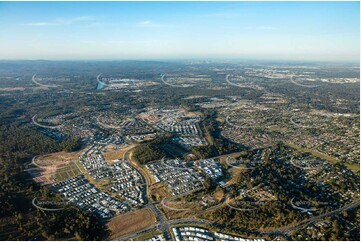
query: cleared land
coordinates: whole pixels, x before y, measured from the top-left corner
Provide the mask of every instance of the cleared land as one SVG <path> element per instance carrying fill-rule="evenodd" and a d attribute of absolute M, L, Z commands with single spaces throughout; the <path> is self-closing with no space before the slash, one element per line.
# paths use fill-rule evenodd
<path fill-rule="evenodd" d="M 346 167 L 355 173 L 355 174 L 359 174 L 360 172 L 360 164 L 356 163 L 347 163 L 344 165 L 348 166 Z"/>
<path fill-rule="evenodd" d="M 72 161 L 68 164 L 64 166 L 57 169 L 54 175 L 55 179 L 58 181 L 66 180 L 79 175 L 81 172 L 78 167 L 76 163 Z"/>
<path fill-rule="evenodd" d="M 66 152 L 62 151 L 62 152 L 53 153 L 37 157 L 36 161 L 36 165 L 37 164 L 41 166 L 51 166 L 62 165 L 67 163 L 72 160 L 76 160 L 79 159 L 80 154 L 85 150 L 80 150 L 82 151 L 72 152 Z"/>
<path fill-rule="evenodd" d="M 0 88 L 0 91 L 23 91 L 26 89 L 23 87 L 11 87 L 13 88 L 7 87 L 9 88 Z"/>
<path fill-rule="evenodd" d="M 115 239 L 126 234 L 145 228 L 155 223 L 155 218 L 151 211 L 147 208 L 142 208 L 144 209 L 137 210 L 133 212 L 119 215 L 111 219 L 110 221 L 107 225 L 111 233 L 110 239 Z"/>
<path fill-rule="evenodd" d="M 79 174 L 80 172 L 77 165 L 73 162 L 79 159 L 80 154 L 85 150 L 74 152 L 66 152 L 62 151 L 62 152 L 53 153 L 37 157 L 33 161 L 28 172 L 30 173 L 34 180 L 43 183 L 52 183 L 54 178 L 59 181 L 73 177 Z"/>
<path fill-rule="evenodd" d="M 134 148 L 136 146 L 134 145 L 124 145 L 120 147 L 117 149 L 115 145 L 111 144 L 106 147 L 106 150 L 103 155 L 104 155 L 104 157 L 107 162 L 117 159 L 122 159 L 125 153 L 126 152 L 130 149 Z"/>
<path fill-rule="evenodd" d="M 162 206 L 160 206 L 161 210 L 164 212 L 165 216 L 169 219 L 179 219 L 190 218 L 196 214 L 197 214 L 197 211 L 195 210 L 177 211 L 171 210 L 166 208 Z"/>

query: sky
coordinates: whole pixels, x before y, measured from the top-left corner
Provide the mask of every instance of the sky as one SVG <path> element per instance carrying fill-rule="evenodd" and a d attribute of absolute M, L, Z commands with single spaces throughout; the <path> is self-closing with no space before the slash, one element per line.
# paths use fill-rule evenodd
<path fill-rule="evenodd" d="M 353 61 L 359 62 L 360 54 L 360 2 L 0 2 L 0 59 L 100 60 L 147 59 L 211 59 L 215 58 L 238 59 L 288 60 Z"/>

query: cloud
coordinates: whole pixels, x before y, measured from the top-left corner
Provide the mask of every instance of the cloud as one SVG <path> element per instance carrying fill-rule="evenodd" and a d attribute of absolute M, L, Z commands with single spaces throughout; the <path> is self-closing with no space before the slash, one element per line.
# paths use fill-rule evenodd
<path fill-rule="evenodd" d="M 158 24 L 160 23 L 155 23 L 149 20 L 143 20 L 145 21 L 141 21 L 136 24 L 137 27 L 151 28 L 155 28 L 164 27 L 167 25 Z"/>
<path fill-rule="evenodd" d="M 145 26 L 151 25 L 153 23 L 149 20 L 144 20 L 146 21 L 142 21 L 138 23 L 138 25 Z"/>
<path fill-rule="evenodd" d="M 80 16 L 75 18 L 74 17 L 73 22 L 86 21 L 90 21 L 95 19 L 91 16 Z"/>
<path fill-rule="evenodd" d="M 93 20 L 95 19 L 91 16 L 80 16 L 69 19 L 67 19 L 61 18 L 45 22 L 33 22 L 25 23 L 22 25 L 27 26 L 32 26 L 36 27 L 47 26 L 61 26 L 70 25 L 82 22 L 88 22 Z"/>

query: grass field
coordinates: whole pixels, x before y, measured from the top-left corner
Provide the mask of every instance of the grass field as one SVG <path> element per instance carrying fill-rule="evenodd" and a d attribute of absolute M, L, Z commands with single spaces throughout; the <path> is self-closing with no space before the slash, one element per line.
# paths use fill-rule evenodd
<path fill-rule="evenodd" d="M 359 174 L 360 170 L 360 164 L 354 163 L 350 164 L 352 163 L 349 163 L 345 164 L 348 168 L 349 169 L 355 173 L 355 174 Z"/>
<path fill-rule="evenodd" d="M 171 210 L 167 209 L 162 206 L 161 205 L 161 210 L 164 212 L 165 216 L 169 219 L 175 219 L 190 218 L 199 212 L 199 210 L 194 210 L 178 211 Z"/>
<path fill-rule="evenodd" d="M 153 237 L 157 235 L 161 235 L 162 233 L 161 231 L 153 229 L 155 230 L 148 233 L 142 235 L 132 240 L 137 241 L 143 241 L 148 240 Z"/>
<path fill-rule="evenodd" d="M 293 148 L 299 151 L 307 153 L 306 152 L 313 154 L 312 155 L 328 161 L 331 162 L 338 162 L 339 160 L 335 158 L 330 156 L 317 151 L 305 148 L 303 148 L 292 143 L 288 143 L 286 144 Z"/>
<path fill-rule="evenodd" d="M 130 213 L 118 215 L 110 220 L 107 225 L 111 233 L 110 238 L 111 239 L 115 239 L 119 237 L 138 230 L 145 228 L 154 224 L 156 220 L 152 212 L 147 208 L 144 208 Z"/>
<path fill-rule="evenodd" d="M 269 127 L 270 131 L 275 131 L 286 132 L 287 130 L 287 128 L 276 126 L 278 125 L 273 125 L 275 126 L 271 126 Z"/>
<path fill-rule="evenodd" d="M 291 143 L 287 143 L 287 145 L 288 145 L 295 149 L 302 152 L 308 152 L 312 154 L 312 155 L 328 161 L 332 163 L 339 162 L 339 160 L 335 158 L 319 152 L 318 151 L 310 150 L 312 149 L 303 148 Z M 359 174 L 360 170 L 360 164 L 352 163 L 353 164 L 347 163 L 346 164 L 345 164 L 347 167 L 349 169 L 356 174 Z"/>

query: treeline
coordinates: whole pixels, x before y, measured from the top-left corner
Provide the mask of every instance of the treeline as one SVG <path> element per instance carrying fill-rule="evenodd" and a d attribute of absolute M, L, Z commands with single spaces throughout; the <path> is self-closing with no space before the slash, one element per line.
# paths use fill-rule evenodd
<path fill-rule="evenodd" d="M 298 212 L 291 208 L 289 205 L 275 202 L 270 202 L 262 206 L 254 205 L 257 206 L 257 210 L 247 211 L 239 211 L 226 206 L 211 211 L 211 212 L 201 215 L 201 217 L 218 223 L 227 225 L 227 228 L 231 229 L 233 228 L 238 231 L 243 228 L 248 230 L 271 227 L 277 227 L 284 226 L 297 221 L 300 221 L 305 218 L 305 215 Z"/>
<path fill-rule="evenodd" d="M 321 182 L 310 179 L 305 179 L 307 176 L 305 170 L 294 166 L 279 157 L 288 156 L 291 148 L 280 142 L 275 148 L 264 150 L 264 158 L 262 164 L 254 169 L 250 169 L 245 172 L 243 172 L 236 178 L 237 180 L 238 189 L 242 188 L 251 189 L 252 187 L 265 186 L 277 197 L 277 199 L 285 203 L 289 202 L 294 197 L 306 201 L 312 201 L 324 203 L 326 202 L 330 205 L 324 207 L 327 211 L 340 205 L 341 197 L 338 191 L 345 191 L 347 190 L 356 191 L 359 185 L 357 176 L 353 175 L 351 172 L 345 173 L 341 172 L 347 167 L 341 167 L 337 164 L 331 166 L 331 172 L 337 172 L 340 182 L 331 181 L 325 185 Z M 325 171 L 322 169 L 316 171 L 315 177 L 324 175 Z M 327 194 L 333 194 L 331 197 Z M 307 156 L 307 154 L 302 155 Z M 321 208 L 318 212 L 322 210 Z"/>
<path fill-rule="evenodd" d="M 165 151 L 159 148 L 159 146 L 154 143 L 143 143 L 145 144 L 141 144 L 135 148 L 132 154 L 132 156 L 135 160 L 141 164 L 145 164 L 149 162 L 149 161 L 158 160 L 164 157 L 167 157 L 167 155 Z"/>
<path fill-rule="evenodd" d="M 69 239 L 76 240 L 98 240 L 106 238 L 106 228 L 98 218 L 91 214 L 68 205 L 63 210 L 57 211 L 47 212 L 39 210 L 32 205 L 32 200 L 39 195 L 40 190 L 43 199 L 55 196 L 51 191 L 34 182 L 27 172 L 24 171 L 26 162 L 30 161 L 31 156 L 65 150 L 70 151 L 79 148 L 80 142 L 79 138 L 71 138 L 62 142 L 58 142 L 26 126 L 22 126 L 18 123 L 13 123 L 10 125 L 0 124 L 0 208 L 0 240 L 65 240 Z"/>
<path fill-rule="evenodd" d="M 16 157 L 20 157 L 25 158 L 29 155 L 51 153 L 60 151 L 64 150 L 68 152 L 78 150 L 81 146 L 81 139 L 78 137 L 69 137 L 63 141 L 59 142 L 27 126 L 18 126 L 15 124 L 10 125 L 0 125 L 0 155 L 7 157 L 11 155 L 15 155 Z"/>
<path fill-rule="evenodd" d="M 237 152 L 241 151 L 246 149 L 246 147 L 239 144 L 233 142 L 227 139 L 222 136 L 219 127 L 219 122 L 215 120 L 217 116 L 216 112 L 206 114 L 206 119 L 202 122 L 202 130 L 205 136 L 207 141 L 209 144 L 205 146 L 198 146 L 190 148 L 192 152 L 197 158 L 201 159 L 213 157 L 226 154 Z"/>
<path fill-rule="evenodd" d="M 226 225 L 230 228 L 241 228 L 254 229 L 285 226 L 289 224 L 301 221 L 307 217 L 307 215 L 296 210 L 289 205 L 292 198 L 296 198 L 296 201 L 307 201 L 316 206 L 319 210 L 312 212 L 315 214 L 321 214 L 336 209 L 341 206 L 341 196 L 336 192 L 340 190 L 340 187 L 331 183 L 326 185 L 311 179 L 305 179 L 306 175 L 304 170 L 291 165 L 286 161 L 278 157 L 283 157 L 292 152 L 292 149 L 280 142 L 275 148 L 263 150 L 264 154 L 264 158 L 262 164 L 253 169 L 243 170 L 236 178 L 236 183 L 228 187 L 228 194 L 231 199 L 240 196 L 240 190 L 248 190 L 255 188 L 270 192 L 276 199 L 264 203 L 259 203 L 250 196 L 243 196 L 241 206 L 234 205 L 240 208 L 252 208 L 256 207 L 258 209 L 251 211 L 239 211 L 226 206 L 205 214 L 201 217 Z M 337 164 L 332 166 L 335 171 L 338 170 L 339 178 L 350 191 L 357 191 L 358 181 L 358 177 L 352 176 L 340 175 L 345 168 Z M 250 151 L 241 158 L 247 159 L 251 159 L 256 151 Z M 320 177 L 324 171 L 321 169 L 319 174 L 314 175 Z M 342 238 L 339 233 L 332 238 Z M 326 240 L 332 237 L 330 235 Z"/>
<path fill-rule="evenodd" d="M 61 146 L 64 151 L 70 152 L 78 150 L 82 147 L 81 138 L 77 137 L 71 137 L 61 142 Z"/>
<path fill-rule="evenodd" d="M 15 160 L 11 160 L 14 164 L 10 164 L 1 159 L 0 176 L 4 178 L 0 180 L 0 205 L 2 209 L 0 211 L 0 240 L 64 240 L 68 239 L 85 240 L 98 240 L 103 239 L 107 236 L 107 232 L 106 228 L 95 215 L 88 212 L 84 212 L 72 206 L 66 205 L 63 210 L 55 211 L 45 211 L 35 208 L 32 204 L 32 199 L 36 198 L 45 201 L 52 201 L 55 196 L 47 187 L 41 187 L 31 180 L 27 173 L 22 170 L 22 165 Z"/>
<path fill-rule="evenodd" d="M 299 240 L 306 241 L 304 240 L 323 241 L 359 241 L 360 237 L 360 208 L 358 207 L 351 210 L 341 212 L 341 213 L 328 216 L 323 220 L 331 226 L 320 226 L 315 229 L 308 229 L 308 227 L 302 229 L 290 236 L 294 240 Z"/>
<path fill-rule="evenodd" d="M 105 237 L 108 232 L 104 224 L 91 212 L 85 212 L 76 207 L 71 206 L 63 200 L 59 194 L 55 194 L 46 187 L 42 187 L 41 189 L 35 192 L 35 196 L 38 201 L 44 201 L 53 202 L 60 205 L 55 206 L 55 208 L 60 208 L 63 210 L 53 211 L 45 211 L 37 208 L 32 215 L 35 222 L 29 222 L 29 214 L 16 213 L 15 218 L 15 224 L 18 226 L 21 233 L 29 238 L 35 238 L 39 236 L 43 239 L 50 240 L 56 240 L 68 238 L 68 239 L 85 240 L 99 240 Z M 48 207 L 48 205 L 43 205 L 44 207 Z"/>
<path fill-rule="evenodd" d="M 154 140 L 150 141 L 146 141 L 141 143 L 133 150 L 132 154 L 132 158 L 133 158 L 138 162 L 141 164 L 145 164 L 151 161 L 158 160 L 162 159 L 163 157 L 166 158 L 170 158 L 173 156 L 164 149 L 163 150 L 162 145 L 167 144 L 174 144 L 174 142 L 172 142 L 173 134 L 169 133 L 166 133 L 156 137 Z"/>

